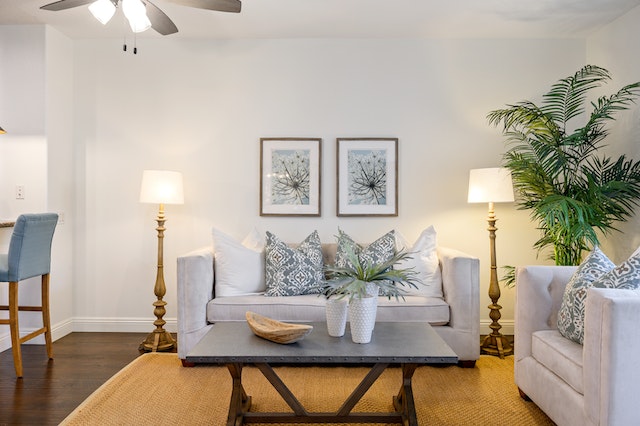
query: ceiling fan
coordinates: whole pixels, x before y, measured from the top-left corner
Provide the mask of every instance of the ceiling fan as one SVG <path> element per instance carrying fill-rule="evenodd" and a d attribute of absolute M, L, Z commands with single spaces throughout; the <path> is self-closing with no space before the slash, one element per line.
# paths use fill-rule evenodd
<path fill-rule="evenodd" d="M 44 10 L 59 11 L 90 4 L 89 9 L 100 22 L 106 24 L 114 13 L 117 7 L 121 5 L 133 31 L 138 32 L 151 28 L 163 36 L 178 32 L 178 28 L 166 14 L 149 0 L 60 0 L 45 5 L 40 8 Z M 190 7 L 226 12 L 239 13 L 241 9 L 241 0 L 166 0 L 174 3 Z"/>

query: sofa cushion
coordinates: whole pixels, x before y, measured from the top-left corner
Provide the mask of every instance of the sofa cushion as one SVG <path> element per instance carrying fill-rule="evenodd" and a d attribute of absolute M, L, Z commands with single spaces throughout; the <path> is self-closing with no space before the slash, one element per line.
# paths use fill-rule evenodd
<path fill-rule="evenodd" d="M 583 371 L 583 346 L 562 336 L 557 330 L 542 330 L 533 333 L 531 353 L 534 358 L 548 369 L 558 376 L 580 394 L 584 394 Z"/>
<path fill-rule="evenodd" d="M 211 299 L 207 305 L 207 321 L 211 323 L 223 321 L 246 321 L 245 315 L 248 310 L 283 321 L 326 322 L 325 311 L 325 298 L 317 295 L 306 295 L 283 297 L 266 297 L 259 295 L 251 296 L 240 296 Z M 417 296 L 406 296 L 404 301 L 379 297 L 376 321 L 409 322 L 428 322 L 432 325 L 444 325 L 449 323 L 450 311 L 449 305 L 442 299 Z"/>
<path fill-rule="evenodd" d="M 313 231 L 297 248 L 290 247 L 271 232 L 267 232 L 265 252 L 265 264 L 266 296 L 289 296 L 320 293 L 324 279 L 323 268 L 323 255 L 320 241 L 317 231 Z"/>
<path fill-rule="evenodd" d="M 411 258 L 398 263 L 394 268 L 401 269 L 412 269 L 418 274 L 418 289 L 407 286 L 404 287 L 406 294 L 430 297 L 443 297 L 442 284 L 442 279 L 437 250 L 436 230 L 432 225 L 423 230 L 421 234 L 411 247 L 400 233 L 396 230 L 396 245 L 400 250 L 404 249 L 411 254 Z"/>
<path fill-rule="evenodd" d="M 305 321 L 316 322 L 325 320 L 325 298 L 317 295 L 302 295 L 283 297 L 266 297 L 258 295 L 253 296 L 240 296 L 228 298 L 216 298 L 209 301 L 207 305 L 207 321 L 211 323 L 223 321 L 246 321 L 245 312 L 250 311 L 282 321 Z"/>
<path fill-rule="evenodd" d="M 582 344 L 584 337 L 584 313 L 587 291 L 592 285 L 594 281 L 612 270 L 615 266 L 600 249 L 596 246 L 593 250 L 581 264 L 577 269 L 566 286 L 558 316 L 557 327 L 559 331 L 563 336 L 576 342 Z"/>
<path fill-rule="evenodd" d="M 212 233 L 214 256 L 215 284 L 215 297 L 224 297 L 265 292 L 264 267 L 264 239 L 255 229 L 240 243 L 232 237 L 213 227 Z"/>

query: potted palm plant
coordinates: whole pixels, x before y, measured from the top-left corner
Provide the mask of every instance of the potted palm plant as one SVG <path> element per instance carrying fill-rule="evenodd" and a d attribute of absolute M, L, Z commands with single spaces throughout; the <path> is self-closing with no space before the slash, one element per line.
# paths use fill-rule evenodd
<path fill-rule="evenodd" d="M 411 268 L 405 269 L 393 269 L 394 265 L 404 260 L 411 258 L 409 253 L 405 251 L 396 252 L 389 260 L 381 263 L 373 263 L 364 262 L 356 255 L 351 247 L 347 247 L 347 265 L 343 267 L 329 266 L 324 269 L 328 278 L 323 291 L 329 302 L 333 300 L 340 301 L 348 300 L 348 306 L 352 338 L 355 343 L 369 343 L 374 325 L 377 308 L 377 297 L 379 293 L 389 297 L 404 298 L 404 290 L 400 287 L 405 286 L 417 288 L 418 283 L 417 272 Z"/>
<path fill-rule="evenodd" d="M 598 231 L 606 234 L 615 229 L 615 222 L 628 220 L 640 197 L 640 163 L 622 155 L 616 159 L 599 153 L 608 134 L 607 124 L 614 120 L 615 113 L 628 109 L 640 95 L 640 82 L 627 85 L 611 96 L 602 96 L 590 104 L 593 110 L 586 116 L 585 107 L 588 93 L 611 79 L 608 70 L 588 64 L 573 75 L 560 80 L 544 95 L 539 106 L 527 100 L 488 113 L 488 120 L 493 126 L 501 124 L 508 148 L 503 158 L 503 165 L 511 171 L 519 209 L 531 210 L 531 219 L 537 223 L 542 237 L 533 245 L 539 252 L 548 247 L 554 248 L 550 257 L 558 265 L 579 265 L 583 252 L 598 244 Z"/>

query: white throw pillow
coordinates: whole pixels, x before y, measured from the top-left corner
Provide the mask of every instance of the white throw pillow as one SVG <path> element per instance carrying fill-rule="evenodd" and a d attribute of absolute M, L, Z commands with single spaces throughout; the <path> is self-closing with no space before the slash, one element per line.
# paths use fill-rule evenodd
<path fill-rule="evenodd" d="M 430 297 L 443 298 L 442 283 L 442 278 L 437 251 L 437 236 L 435 228 L 431 225 L 423 231 L 411 248 L 408 243 L 402 235 L 396 229 L 396 243 L 398 250 L 405 250 L 410 253 L 412 258 L 404 261 L 395 266 L 395 269 L 403 269 L 412 268 L 417 272 L 420 283 L 417 284 L 418 288 L 408 287 L 404 287 L 406 294 Z"/>
<path fill-rule="evenodd" d="M 224 297 L 264 293 L 266 289 L 264 273 L 264 239 L 255 229 L 240 243 L 232 237 L 213 227 L 212 231 L 214 255 L 215 285 L 215 297 Z"/>

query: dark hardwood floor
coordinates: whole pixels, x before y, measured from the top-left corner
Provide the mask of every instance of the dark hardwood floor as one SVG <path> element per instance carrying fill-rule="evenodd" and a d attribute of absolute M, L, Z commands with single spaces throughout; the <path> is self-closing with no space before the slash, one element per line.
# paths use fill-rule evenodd
<path fill-rule="evenodd" d="M 57 425 L 77 406 L 96 389 L 118 371 L 142 353 L 138 351 L 138 346 L 147 335 L 143 333 L 72 333 L 54 342 L 54 360 L 48 361 L 44 345 L 22 345 L 24 375 L 23 379 L 16 379 L 11 349 L 0 353 L 0 425 Z"/>

